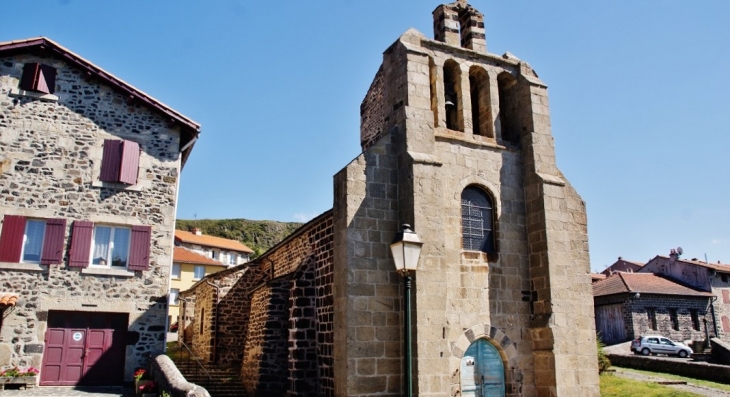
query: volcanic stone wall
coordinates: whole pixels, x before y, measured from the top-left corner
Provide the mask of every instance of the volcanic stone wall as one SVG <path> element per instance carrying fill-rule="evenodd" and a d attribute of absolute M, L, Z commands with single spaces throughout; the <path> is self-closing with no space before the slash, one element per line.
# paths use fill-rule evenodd
<path fill-rule="evenodd" d="M 192 330 L 192 348 L 197 355 L 222 366 L 240 367 L 243 386 L 249 395 L 267 394 L 297 396 L 332 395 L 334 382 L 333 365 L 332 234 L 332 212 L 328 211 L 299 229 L 285 240 L 254 261 L 207 276 L 180 296 L 194 302 L 194 323 L 187 328 Z"/>
<path fill-rule="evenodd" d="M 126 97 L 60 59 L 30 55 L 14 55 L 0 58 L 0 197 L 0 215 L 19 215 L 34 218 L 64 218 L 67 222 L 64 239 L 64 263 L 59 265 L 0 263 L 1 290 L 20 294 L 16 308 L 5 312 L 0 347 L 0 365 L 41 366 L 48 313 L 54 310 L 127 313 L 129 317 L 125 379 L 130 380 L 134 368 L 143 365 L 151 353 L 164 350 L 168 284 L 178 180 L 180 137 L 179 127 L 170 127 L 169 119 L 133 102 L 129 103 Z M 125 271 L 102 275 L 93 269 L 69 268 L 65 266 L 70 246 L 73 221 L 89 221 L 123 225 L 151 225 L 150 268 L 146 271 Z M 126 139 L 139 143 L 141 151 L 137 184 L 131 187 L 100 183 L 99 175 L 104 139 Z M 17 88 L 25 63 L 40 62 L 56 68 L 55 102 L 27 97 L 11 97 L 8 93 Z"/>

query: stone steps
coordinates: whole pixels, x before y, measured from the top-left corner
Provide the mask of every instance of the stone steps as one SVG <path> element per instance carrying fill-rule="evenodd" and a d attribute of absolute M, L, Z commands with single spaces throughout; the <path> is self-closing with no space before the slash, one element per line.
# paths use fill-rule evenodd
<path fill-rule="evenodd" d="M 183 375 L 187 381 L 202 386 L 210 393 L 211 397 L 240 397 L 244 395 L 239 375 L 236 371 L 232 369 L 215 367 L 210 364 L 205 365 L 205 369 L 211 377 L 208 377 L 200 368 L 196 363 L 183 363 L 175 362 L 177 368 Z"/>

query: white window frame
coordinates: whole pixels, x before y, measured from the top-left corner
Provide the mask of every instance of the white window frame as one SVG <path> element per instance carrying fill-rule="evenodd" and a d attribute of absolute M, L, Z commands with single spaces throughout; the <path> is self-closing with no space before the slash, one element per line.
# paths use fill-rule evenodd
<path fill-rule="evenodd" d="M 26 263 L 39 264 L 43 253 L 43 249 L 44 245 L 46 222 L 44 219 L 28 218 L 25 223 L 25 226 L 21 248 L 20 263 Z M 26 249 L 26 244 L 29 237 L 28 232 L 29 224 L 32 222 L 38 222 L 43 224 L 43 228 L 41 232 L 40 247 L 39 257 L 37 261 L 25 259 Z"/>
<path fill-rule="evenodd" d="M 181 265 L 177 263 L 173 263 L 171 270 L 171 279 L 173 279 L 177 280 L 181 279 Z M 175 274 L 175 270 L 177 267 L 177 274 Z"/>
<path fill-rule="evenodd" d="M 218 260 L 219 256 L 219 253 L 217 251 L 213 250 L 211 250 L 211 258 L 215 260 Z"/>
<path fill-rule="evenodd" d="M 179 298 L 180 290 L 177 288 L 171 288 L 169 294 L 169 305 L 172 306 L 178 306 L 179 304 Z"/>
<path fill-rule="evenodd" d="M 237 263 L 237 254 L 233 252 L 232 252 L 230 253 L 229 254 L 229 262 L 228 260 L 229 265 L 236 265 Z"/>
<path fill-rule="evenodd" d="M 193 271 L 193 280 L 199 280 L 205 277 L 206 270 L 204 265 L 195 265 Z M 201 268 L 203 269 L 203 273 L 202 277 L 197 277 L 197 270 L 199 269 Z"/>
<path fill-rule="evenodd" d="M 120 269 L 124 268 L 124 269 L 128 268 L 131 245 L 132 234 L 131 227 L 106 224 L 94 224 L 90 252 L 90 267 Z M 109 238 L 109 246 L 107 255 L 111 255 L 114 251 L 114 238 L 117 229 L 129 230 L 129 235 L 126 252 L 126 263 L 124 267 L 111 265 L 112 258 L 108 257 L 106 258 L 107 264 L 94 264 L 94 253 L 96 242 L 97 229 L 102 227 L 107 228 L 111 228 L 111 232 Z"/>

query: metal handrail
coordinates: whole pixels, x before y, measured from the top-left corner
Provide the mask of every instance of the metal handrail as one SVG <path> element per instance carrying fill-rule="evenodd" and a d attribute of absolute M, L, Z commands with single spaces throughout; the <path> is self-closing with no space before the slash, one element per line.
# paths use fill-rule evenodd
<path fill-rule="evenodd" d="M 189 363 L 192 359 L 193 360 L 197 363 L 199 368 L 202 369 L 205 374 L 208 378 L 212 382 L 213 378 L 208 371 L 207 371 L 202 363 L 198 357 L 194 356 L 194 354 L 190 348 L 185 344 L 183 340 L 180 340 L 178 343 L 184 347 L 188 354 L 187 360 Z"/>

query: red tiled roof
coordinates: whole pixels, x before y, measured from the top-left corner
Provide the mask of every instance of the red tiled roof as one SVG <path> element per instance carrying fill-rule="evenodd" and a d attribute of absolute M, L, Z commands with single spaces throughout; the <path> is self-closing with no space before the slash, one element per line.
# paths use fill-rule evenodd
<path fill-rule="evenodd" d="M 128 97 L 140 102 L 167 117 L 182 127 L 181 130 L 185 133 L 181 140 L 181 148 L 198 137 L 200 130 L 200 125 L 142 91 L 122 80 L 48 38 L 44 37 L 37 37 L 27 39 L 4 42 L 0 42 L 0 54 L 28 52 L 34 49 L 38 49 L 57 56 L 81 69 L 90 75 L 108 84 Z M 193 145 L 190 145 L 183 154 L 182 163 L 184 165 Z"/>
<path fill-rule="evenodd" d="M 675 260 L 678 262 L 682 262 L 699 266 L 714 270 L 719 272 L 726 273 L 730 273 L 730 264 L 723 264 L 717 263 L 717 264 L 702 262 L 704 261 L 691 260 L 679 258 Z M 657 255 L 657 258 L 661 258 L 667 260 L 672 260 L 669 257 L 661 255 Z"/>
<path fill-rule="evenodd" d="M 712 293 L 695 290 L 654 274 L 652 273 L 626 273 L 620 272 L 610 276 L 603 280 L 598 281 L 593 284 L 593 293 L 594 297 L 611 295 L 623 293 L 642 293 L 668 295 L 695 296 L 704 296 L 709 297 L 713 296 Z"/>
<path fill-rule="evenodd" d="M 595 281 L 605 279 L 607 276 L 605 274 L 595 273 L 591 273 L 590 275 L 592 280 Z"/>
<path fill-rule="evenodd" d="M 17 302 L 18 298 L 18 294 L 14 293 L 0 293 L 0 306 L 15 306 Z"/>
<path fill-rule="evenodd" d="M 175 246 L 174 251 L 173 262 L 178 263 L 195 264 L 212 265 L 217 266 L 228 267 L 220 262 L 213 259 L 200 254 L 184 247 Z"/>
<path fill-rule="evenodd" d="M 175 230 L 175 239 L 185 243 L 209 247 L 221 248 L 232 251 L 248 253 L 253 253 L 254 251 L 239 241 L 206 235 L 197 235 L 191 232 Z"/>

